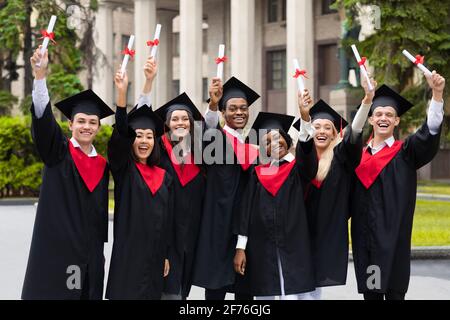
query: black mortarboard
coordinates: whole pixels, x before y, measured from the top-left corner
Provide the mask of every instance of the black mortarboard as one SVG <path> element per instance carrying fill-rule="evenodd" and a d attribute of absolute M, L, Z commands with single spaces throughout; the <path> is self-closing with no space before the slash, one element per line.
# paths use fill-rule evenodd
<path fill-rule="evenodd" d="M 256 130 L 258 142 L 259 140 L 259 130 L 263 130 L 267 131 L 275 129 L 281 130 L 287 134 L 295 118 L 295 117 L 283 114 L 272 113 L 264 112 L 259 112 L 257 117 L 251 129 Z"/>
<path fill-rule="evenodd" d="M 389 106 L 394 108 L 397 112 L 397 116 L 399 117 L 405 113 L 411 108 L 413 107 L 413 104 L 386 85 L 383 85 L 376 90 L 375 95 L 372 106 L 370 111 L 369 116 L 371 116 L 376 107 L 385 107 Z"/>
<path fill-rule="evenodd" d="M 128 121 L 129 125 L 133 130 L 140 129 L 152 129 L 156 137 L 163 135 L 164 131 L 164 122 L 160 118 L 151 108 L 146 105 L 139 108 L 135 108 L 128 113 Z"/>
<path fill-rule="evenodd" d="M 162 106 L 157 110 L 155 112 L 161 119 L 166 120 L 167 114 L 168 114 L 176 110 L 185 110 L 191 114 L 195 121 L 202 121 L 203 117 L 200 111 L 196 107 L 195 105 L 186 93 L 182 93 L 182 94 Z"/>
<path fill-rule="evenodd" d="M 321 99 L 312 107 L 310 111 L 311 121 L 312 122 L 317 119 L 325 119 L 329 120 L 334 123 L 335 128 L 339 131 L 345 128 L 349 123 L 337 112 L 324 101 Z M 300 119 L 293 126 L 298 130 L 300 130 Z"/>
<path fill-rule="evenodd" d="M 249 108 L 254 102 L 260 98 L 260 95 L 258 94 L 252 89 L 236 78 L 232 76 L 223 86 L 223 94 L 222 98 L 219 102 L 219 110 L 222 111 L 225 109 L 227 101 L 233 98 L 242 98 L 246 100 Z"/>
<path fill-rule="evenodd" d="M 105 118 L 114 114 L 114 111 L 92 90 L 89 89 L 84 91 L 70 97 L 55 104 L 55 106 L 69 119 L 73 119 L 73 116 L 78 113 L 84 113 L 90 115 L 97 115 L 101 119 Z"/>

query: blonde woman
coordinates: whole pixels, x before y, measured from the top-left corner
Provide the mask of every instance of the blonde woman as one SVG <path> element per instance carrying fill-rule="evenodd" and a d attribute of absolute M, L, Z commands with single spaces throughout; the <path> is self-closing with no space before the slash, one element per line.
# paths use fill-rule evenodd
<path fill-rule="evenodd" d="M 349 197 L 351 190 L 353 172 L 360 162 L 362 150 L 362 130 L 371 106 L 375 91 L 369 91 L 364 84 L 365 96 L 351 126 L 335 111 L 327 104 L 321 100 L 311 108 L 309 115 L 302 115 L 302 119 L 294 125 L 298 128 L 301 121 L 303 125 L 311 125 L 314 132 L 314 142 L 319 162 L 316 177 L 306 189 L 305 199 L 311 236 L 312 249 L 316 279 L 316 285 L 319 289 L 305 295 L 304 299 L 320 299 L 321 295 L 320 287 L 342 285 L 346 283 L 348 260 L 348 239 Z M 306 101 L 311 100 L 307 90 L 302 97 Z M 373 82 L 374 88 L 377 83 Z M 345 127 L 345 134 L 342 132 Z"/>

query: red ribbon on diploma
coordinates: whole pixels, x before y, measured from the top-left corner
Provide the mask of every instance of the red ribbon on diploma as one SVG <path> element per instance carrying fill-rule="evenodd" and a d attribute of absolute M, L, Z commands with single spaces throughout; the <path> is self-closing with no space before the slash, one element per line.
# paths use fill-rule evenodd
<path fill-rule="evenodd" d="M 54 32 L 47 32 L 47 30 L 41 30 L 40 32 L 42 36 L 42 37 L 38 39 L 40 39 L 49 38 L 52 43 L 56 44 L 56 42 L 54 40 L 55 35 Z"/>
<path fill-rule="evenodd" d="M 363 66 L 365 70 L 366 69 L 367 70 L 366 66 L 365 65 L 365 64 L 367 60 L 367 59 L 366 57 L 362 57 L 360 61 L 358 62 L 359 66 Z"/>
<path fill-rule="evenodd" d="M 135 51 L 136 50 L 130 50 L 128 47 L 121 53 L 125 55 L 130 55 L 132 59 L 133 57 L 134 59 Z"/>
<path fill-rule="evenodd" d="M 156 46 L 158 46 L 160 42 L 159 43 L 159 39 L 154 39 L 153 41 L 151 40 L 147 41 L 147 46 L 151 47 Z"/>
<path fill-rule="evenodd" d="M 310 79 L 306 76 L 307 71 L 305 70 L 296 69 L 296 72 L 294 76 L 292 77 L 297 78 L 300 76 L 302 76 L 306 78 L 306 79 Z"/>
<path fill-rule="evenodd" d="M 416 57 L 416 59 L 414 63 L 416 65 L 420 64 L 424 64 L 424 62 L 425 56 L 417 55 L 416 55 L 415 59 Z"/>
<path fill-rule="evenodd" d="M 218 64 L 226 62 L 228 60 L 227 56 L 223 56 L 221 59 L 220 57 L 216 58 L 216 64 Z"/>

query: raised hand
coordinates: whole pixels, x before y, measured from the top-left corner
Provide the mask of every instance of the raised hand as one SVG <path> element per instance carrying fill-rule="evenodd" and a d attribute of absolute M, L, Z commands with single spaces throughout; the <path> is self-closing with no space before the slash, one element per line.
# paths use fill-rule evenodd
<path fill-rule="evenodd" d="M 213 77 L 211 84 L 209 88 L 210 103 L 209 104 L 210 110 L 215 111 L 217 111 L 218 106 L 219 102 L 223 95 L 223 86 L 222 82 L 220 78 L 215 77 L 214 79 Z"/>
<path fill-rule="evenodd" d="M 119 68 L 115 75 L 114 80 L 115 85 L 117 93 L 117 98 L 116 105 L 119 107 L 126 107 L 126 100 L 128 85 L 128 77 L 126 72 L 122 75 L 120 68 Z"/>
<path fill-rule="evenodd" d="M 433 71 L 431 76 L 426 76 L 427 81 L 430 88 L 433 92 L 433 99 L 438 102 L 444 101 L 443 100 L 443 94 L 445 87 L 446 79 L 443 77 L 435 71 Z"/>
<path fill-rule="evenodd" d="M 298 95 L 298 105 L 301 117 L 304 121 L 309 122 L 310 120 L 310 109 L 312 108 L 313 104 L 313 100 L 311 96 L 310 95 L 309 90 L 305 89 L 302 94 L 299 90 Z"/>
<path fill-rule="evenodd" d="M 45 52 L 42 56 L 41 51 L 41 46 L 42 48 L 41 44 L 35 51 L 30 59 L 30 63 L 31 63 L 34 76 L 36 80 L 40 80 L 45 78 L 47 74 L 48 68 L 48 50 L 45 50 Z M 39 62 L 40 62 L 40 66 L 35 65 Z"/>
<path fill-rule="evenodd" d="M 375 95 L 375 91 L 377 86 L 377 82 L 372 78 L 370 78 L 370 80 L 373 90 L 371 91 L 369 90 L 366 78 L 363 76 L 361 76 L 361 85 L 364 90 L 365 94 L 365 96 L 363 100 L 363 104 L 372 104 Z"/>

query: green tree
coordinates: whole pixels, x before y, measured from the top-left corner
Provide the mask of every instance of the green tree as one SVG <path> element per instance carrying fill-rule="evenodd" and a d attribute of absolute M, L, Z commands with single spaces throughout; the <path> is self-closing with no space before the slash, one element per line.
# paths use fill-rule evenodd
<path fill-rule="evenodd" d="M 358 43 L 358 48 L 361 54 L 367 57 L 375 70 L 374 75 L 378 83 L 384 83 L 393 87 L 415 103 L 415 107 L 402 118 L 401 128 L 402 132 L 406 132 L 411 128 L 422 122 L 425 116 L 426 104 L 430 97 L 430 92 L 423 78 L 419 84 L 413 82 L 413 71 L 415 66 L 403 56 L 402 50 L 406 49 L 413 54 L 426 55 L 425 63 L 431 70 L 435 69 L 448 80 L 450 80 L 450 25 L 450 0 L 435 1 L 431 0 L 337 0 L 333 7 L 357 10 L 359 5 L 367 5 L 378 6 L 381 11 L 381 28 L 363 41 Z M 352 39 L 342 44 L 349 48 L 351 43 L 357 43 L 358 39 Z M 448 115 L 446 119 L 447 127 L 450 122 Z M 351 25 L 356 22 L 351 20 L 347 22 Z M 447 90 L 445 99 L 448 100 L 449 95 Z M 352 55 L 351 50 L 347 54 Z"/>

